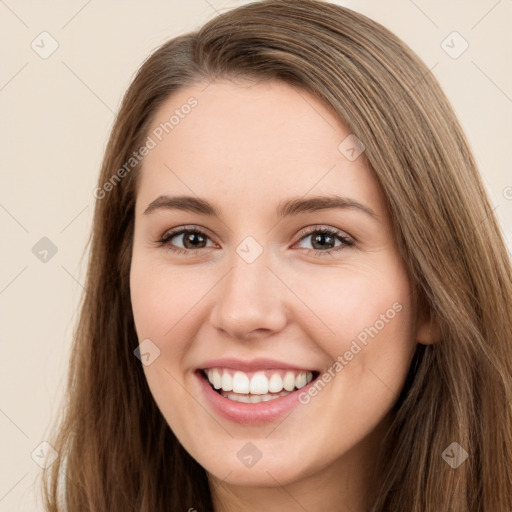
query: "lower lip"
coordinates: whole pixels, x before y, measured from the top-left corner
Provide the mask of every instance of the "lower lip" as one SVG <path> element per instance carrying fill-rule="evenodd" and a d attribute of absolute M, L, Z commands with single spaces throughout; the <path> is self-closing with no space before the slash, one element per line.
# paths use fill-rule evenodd
<path fill-rule="evenodd" d="M 254 403 L 245 403 L 233 401 L 223 396 L 212 388 L 208 380 L 204 377 L 202 372 L 196 372 L 196 375 L 199 380 L 205 396 L 207 400 L 216 413 L 227 420 L 241 424 L 249 425 L 253 425 L 269 423 L 277 420 L 289 413 L 293 408 L 300 404 L 298 397 L 300 393 L 308 391 L 315 381 L 315 379 L 302 388 L 284 396 L 264 402 Z"/>

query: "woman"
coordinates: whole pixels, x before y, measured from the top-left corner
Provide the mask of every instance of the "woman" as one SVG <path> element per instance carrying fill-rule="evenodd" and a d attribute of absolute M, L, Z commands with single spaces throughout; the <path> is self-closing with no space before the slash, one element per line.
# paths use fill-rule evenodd
<path fill-rule="evenodd" d="M 216 17 L 198 31 L 168 41 L 145 62 L 125 96 L 108 145 L 98 186 L 89 271 L 70 369 L 67 409 L 51 443 L 61 455 L 45 474 L 46 510 L 147 511 L 317 510 L 454 512 L 512 510 L 512 327 L 511 267 L 504 243 L 462 129 L 434 77 L 408 47 L 382 26 L 341 6 L 310 0 L 269 0 L 240 7 Z M 59 505 L 59 491 L 68 506 Z"/>

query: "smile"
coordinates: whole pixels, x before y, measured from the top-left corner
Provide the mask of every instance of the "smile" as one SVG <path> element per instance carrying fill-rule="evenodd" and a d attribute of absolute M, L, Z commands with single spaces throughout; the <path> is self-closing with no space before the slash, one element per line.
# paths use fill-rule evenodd
<path fill-rule="evenodd" d="M 306 393 L 320 375 L 320 371 L 299 363 L 292 365 L 284 359 L 280 360 L 265 358 L 258 358 L 251 360 L 229 357 L 224 357 L 203 362 L 194 373 L 201 390 L 202 400 L 213 414 L 231 422 L 246 425 L 262 425 L 281 420 L 302 404 L 299 399 L 300 393 Z M 304 407 L 299 414 L 305 414 L 309 408 Z"/>
<path fill-rule="evenodd" d="M 260 370 L 248 372 L 220 367 L 202 369 L 204 375 L 214 390 L 228 400 L 251 404 L 274 400 L 292 393 L 304 387 L 318 376 L 318 371 L 303 371 L 287 369 Z"/>

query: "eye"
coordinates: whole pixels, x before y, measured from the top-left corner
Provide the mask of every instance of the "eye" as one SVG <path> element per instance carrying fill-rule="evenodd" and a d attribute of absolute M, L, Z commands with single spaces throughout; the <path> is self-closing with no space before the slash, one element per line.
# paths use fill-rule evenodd
<path fill-rule="evenodd" d="M 315 256 L 332 256 L 334 252 L 336 252 L 346 247 L 354 246 L 354 242 L 343 232 L 334 228 L 324 227 L 316 227 L 301 231 L 301 241 L 310 238 L 313 249 L 305 248 Z M 340 245 L 336 246 L 336 240 L 340 241 Z"/>
<path fill-rule="evenodd" d="M 182 227 L 166 232 L 158 242 L 159 244 L 167 246 L 169 250 L 178 254 L 188 254 L 199 248 L 204 248 L 204 244 L 209 238 L 207 234 L 195 227 Z M 175 238 L 179 239 L 181 236 L 181 241 L 184 245 L 184 248 L 177 247 L 170 241 Z"/>
<path fill-rule="evenodd" d="M 304 248 L 309 252 L 316 256 L 332 255 L 332 253 L 347 247 L 354 245 L 354 241 L 343 232 L 334 228 L 324 227 L 314 227 L 300 231 L 301 241 L 312 237 L 311 244 L 313 249 Z M 206 244 L 210 237 L 202 230 L 194 226 L 195 227 L 181 227 L 167 232 L 156 242 L 162 246 L 166 246 L 171 251 L 177 254 L 191 255 L 197 249 L 202 249 L 207 248 Z M 183 248 L 177 246 L 171 241 L 175 238 L 179 240 L 179 238 L 184 246 Z M 336 241 L 341 242 L 336 247 Z"/>

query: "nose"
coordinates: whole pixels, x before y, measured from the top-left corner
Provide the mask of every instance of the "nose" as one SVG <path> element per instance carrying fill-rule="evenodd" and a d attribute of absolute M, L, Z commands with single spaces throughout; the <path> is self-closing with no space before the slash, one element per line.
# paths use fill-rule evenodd
<path fill-rule="evenodd" d="M 254 261 L 249 263 L 245 261 L 235 252 L 232 259 L 233 263 L 227 274 L 216 287 L 215 303 L 212 309 L 210 319 L 213 326 L 224 334 L 237 339 L 246 340 L 250 337 L 255 338 L 267 337 L 282 330 L 287 324 L 286 287 L 273 270 L 269 268 L 265 251 Z"/>

